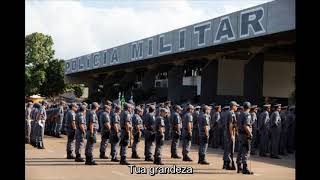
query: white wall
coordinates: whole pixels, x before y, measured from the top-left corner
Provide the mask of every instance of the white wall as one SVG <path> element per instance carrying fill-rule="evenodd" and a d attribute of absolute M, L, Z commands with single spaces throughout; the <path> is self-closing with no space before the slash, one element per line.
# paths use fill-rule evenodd
<path fill-rule="evenodd" d="M 200 95 L 201 91 L 201 76 L 191 76 L 187 77 L 183 77 L 183 86 L 197 86 L 197 95 Z"/>
<path fill-rule="evenodd" d="M 232 95 L 243 96 L 243 92 L 244 72 L 244 68 L 245 64 L 249 61 L 245 60 L 219 60 L 218 71 L 218 79 L 217 94 L 220 95 Z"/>
<path fill-rule="evenodd" d="M 264 62 L 263 87 L 263 96 L 274 97 L 288 98 L 295 87 L 294 83 L 295 69 L 295 62 L 283 62 L 266 61 Z"/>

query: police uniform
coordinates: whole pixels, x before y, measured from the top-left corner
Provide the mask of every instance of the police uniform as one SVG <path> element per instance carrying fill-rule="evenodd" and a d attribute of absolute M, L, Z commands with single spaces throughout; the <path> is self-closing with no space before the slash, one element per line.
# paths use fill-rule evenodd
<path fill-rule="evenodd" d="M 228 112 L 230 107 L 228 106 L 224 106 L 221 113 L 220 114 L 220 121 L 218 123 L 219 133 L 220 145 L 222 148 L 223 150 L 225 146 L 224 142 L 225 140 L 224 132 L 226 127 L 225 128 L 226 122 L 226 116 Z"/>
<path fill-rule="evenodd" d="M 199 113 L 200 109 L 200 106 L 196 106 L 195 109 L 195 110 L 192 115 L 193 117 L 193 122 L 192 137 L 192 144 L 199 144 L 199 134 L 198 123 L 198 119 L 200 112 Z"/>
<path fill-rule="evenodd" d="M 105 123 L 109 123 L 110 125 L 110 116 L 108 112 L 105 111 L 100 114 L 100 119 L 99 117 L 101 124 L 101 135 L 100 152 L 100 158 L 102 159 L 106 159 L 108 158 L 105 154 L 107 146 L 109 142 L 110 134 L 110 129 L 107 129 L 106 125 L 105 127 Z"/>
<path fill-rule="evenodd" d="M 99 127 L 98 117 L 97 117 L 95 109 L 93 109 L 89 112 L 88 119 L 86 119 L 87 131 L 86 136 L 87 134 L 87 141 L 85 150 L 86 162 L 85 164 L 90 165 L 96 165 L 95 161 L 93 159 L 93 149 L 96 142 L 96 138 L 97 130 Z M 93 132 L 90 131 L 90 126 L 91 122 L 93 125 Z M 97 106 L 98 106 L 98 104 L 94 105 Z"/>
<path fill-rule="evenodd" d="M 35 147 L 37 146 L 37 136 L 38 122 L 36 117 L 38 113 L 40 106 L 40 104 L 36 103 L 35 103 L 31 112 L 31 116 L 32 120 L 31 125 L 31 135 L 30 133 L 31 141 L 31 145 Z"/>
<path fill-rule="evenodd" d="M 287 133 L 288 140 L 287 141 L 287 147 L 288 153 L 293 153 L 294 151 L 295 134 L 295 106 L 291 106 L 289 109 L 289 111 L 286 117 L 287 123 L 288 132 Z"/>
<path fill-rule="evenodd" d="M 164 118 L 165 122 L 165 140 L 169 140 L 171 139 L 170 126 L 170 116 L 171 118 L 170 107 L 167 105 L 166 104 L 164 108 L 166 108 L 168 112 L 168 115 Z"/>
<path fill-rule="evenodd" d="M 288 129 L 287 124 L 286 117 L 288 110 L 287 112 L 287 107 L 284 107 L 280 108 L 285 110 L 280 112 L 281 122 L 281 129 L 282 127 L 281 131 L 280 138 L 279 154 L 282 155 L 287 155 L 287 138 L 288 140 L 287 135 Z"/>
<path fill-rule="evenodd" d="M 120 139 L 121 137 L 120 144 L 120 154 L 121 158 L 120 160 L 120 164 L 128 165 L 129 164 L 126 160 L 127 155 L 127 151 L 130 139 L 129 138 L 129 133 L 127 132 L 127 128 L 129 128 L 129 132 L 132 127 L 131 114 L 128 110 L 121 112 L 120 121 L 121 132 Z M 129 127 L 126 126 L 128 125 Z M 129 106 L 128 104 L 127 106 Z"/>
<path fill-rule="evenodd" d="M 132 149 L 132 158 L 139 159 L 141 159 L 140 158 L 137 153 L 137 147 L 141 137 L 143 128 L 143 122 L 141 117 L 138 113 L 143 111 L 138 107 L 136 107 L 136 109 L 137 113 L 134 114 L 132 118 L 133 136 L 134 142 L 133 140 Z"/>
<path fill-rule="evenodd" d="M 39 124 L 38 128 L 38 132 L 37 135 L 38 133 L 37 139 L 38 137 L 37 144 L 38 142 L 37 147 L 40 149 L 44 149 L 43 138 L 44 138 L 44 134 L 45 122 L 47 118 L 45 107 L 43 104 L 40 108 L 40 109 L 37 115 L 38 124 Z"/>
<path fill-rule="evenodd" d="M 32 117 L 31 119 L 32 104 L 30 103 L 29 102 L 25 110 L 25 143 L 30 143 L 30 137 L 31 129 L 31 125 Z"/>
<path fill-rule="evenodd" d="M 155 113 L 154 111 L 146 114 L 145 119 L 143 119 L 143 122 L 145 126 L 145 148 L 144 153 L 145 157 L 145 161 L 153 161 L 152 156 L 151 148 L 152 148 L 153 143 L 155 140 Z M 150 106 L 150 108 L 155 109 L 154 106 Z M 150 109 L 148 110 L 150 111 Z"/>
<path fill-rule="evenodd" d="M 224 139 L 224 153 L 223 158 L 224 162 L 223 169 L 230 170 L 234 170 L 236 169 L 235 166 L 233 159 L 234 152 L 235 146 L 235 139 L 232 139 L 229 128 L 230 124 L 231 125 L 234 132 L 234 137 L 236 133 L 237 122 L 236 115 L 231 109 L 232 106 L 239 106 L 236 102 L 232 101 L 230 104 L 230 110 L 226 112 L 225 117 Z M 231 162 L 231 167 L 230 165 Z"/>
<path fill-rule="evenodd" d="M 171 147 L 171 158 L 182 158 L 178 155 L 177 151 L 179 144 L 181 133 L 181 118 L 179 113 L 177 111 L 176 113 L 177 109 L 183 110 L 182 109 L 180 106 L 176 106 L 175 109 L 176 110 L 171 116 L 172 116 L 171 123 L 171 128 L 172 126 L 171 133 L 172 140 Z M 178 128 L 176 127 L 177 125 L 178 127 Z"/>
<path fill-rule="evenodd" d="M 81 157 L 81 149 L 83 148 L 85 135 L 86 131 L 85 133 L 86 128 L 87 130 L 86 123 L 85 113 L 82 111 L 83 112 L 78 112 L 76 115 L 76 122 L 75 120 L 76 125 L 75 146 L 75 152 L 76 156 L 75 161 L 78 162 L 84 162 L 84 161 Z M 80 127 L 82 124 L 84 127 L 84 131 L 82 131 Z"/>
<path fill-rule="evenodd" d="M 55 136 L 61 138 L 61 133 L 62 125 L 64 117 L 64 108 L 62 104 L 61 104 L 58 109 L 59 111 L 59 113 L 57 125 L 55 129 Z"/>
<path fill-rule="evenodd" d="M 160 128 L 165 128 L 164 117 L 163 117 L 159 115 L 156 119 L 155 122 L 155 138 L 156 144 L 154 156 L 154 164 L 163 165 L 162 161 L 161 160 L 162 155 L 161 154 L 161 150 L 164 143 L 164 133 L 162 134 L 161 135 Z M 161 108 L 160 111 L 168 112 L 167 109 L 163 108 Z"/>
<path fill-rule="evenodd" d="M 205 128 L 207 125 L 208 129 L 209 132 L 210 128 L 210 122 L 209 115 L 203 112 L 201 113 L 200 113 L 198 121 L 199 137 L 199 150 L 198 155 L 199 153 L 199 159 L 198 163 L 203 164 L 210 164 L 205 160 L 205 156 L 207 151 L 209 137 L 209 133 L 207 136 L 205 133 Z M 203 109 L 205 109 L 209 108 L 208 106 L 204 106 Z"/>
<path fill-rule="evenodd" d="M 211 125 L 210 130 L 212 131 L 211 146 L 211 147 L 216 148 L 218 148 L 219 144 L 220 144 L 219 139 L 220 141 L 219 136 L 219 124 L 218 126 L 220 119 L 220 112 L 216 111 L 213 111 L 213 113 L 211 113 L 211 118 L 210 127 Z M 218 107 L 217 105 L 216 107 Z"/>
<path fill-rule="evenodd" d="M 258 127 L 257 116 L 256 112 L 252 111 L 250 112 L 251 118 L 251 122 L 252 132 L 251 149 L 251 154 L 254 155 L 257 153 L 255 152 L 257 147 L 257 131 Z M 254 104 L 251 108 L 253 109 L 257 108 L 256 104 L 255 106 Z"/>
<path fill-rule="evenodd" d="M 280 112 L 275 109 L 275 110 L 272 114 L 270 118 L 270 123 L 271 141 L 271 155 L 270 153 L 271 158 L 275 158 L 280 159 L 279 154 L 278 156 L 279 152 L 280 137 L 281 131 L 281 118 L 279 113 Z M 273 107 L 277 108 L 281 107 L 281 104 L 278 104 Z"/>
<path fill-rule="evenodd" d="M 66 150 L 67 152 L 67 159 L 74 159 L 74 156 L 72 155 L 73 147 L 74 149 L 73 145 L 75 141 L 75 129 L 72 128 L 72 122 L 75 121 L 76 113 L 70 108 L 66 115 L 66 123 L 67 139 L 68 137 Z M 76 106 L 75 104 L 72 106 Z"/>
<path fill-rule="evenodd" d="M 182 152 L 183 156 L 183 161 L 192 161 L 192 160 L 188 155 L 189 151 L 190 152 L 192 136 L 192 135 L 193 117 L 191 113 L 192 112 L 188 112 L 184 115 L 184 119 L 182 125 L 182 138 L 183 142 L 182 146 L 183 146 Z M 188 132 L 189 122 L 191 125 L 191 131 L 190 133 Z M 193 106 L 189 106 L 188 108 L 192 108 L 193 110 Z"/>
<path fill-rule="evenodd" d="M 248 112 L 241 112 L 240 116 L 239 114 L 238 125 L 238 132 L 239 136 L 240 146 L 239 152 L 242 165 L 243 165 L 242 172 L 244 174 L 254 174 L 248 170 L 247 165 L 247 161 L 250 156 L 251 144 L 252 133 L 250 134 L 247 133 L 245 129 L 246 125 L 250 132 L 252 132 L 252 125 L 251 127 L 252 122 L 251 118 L 252 118 L 251 114 Z M 244 105 L 244 107 L 249 109 L 251 105 L 249 102 L 245 102 Z M 240 171 L 240 167 L 238 163 L 238 174 Z"/>
<path fill-rule="evenodd" d="M 120 140 L 120 130 L 121 132 L 120 125 L 120 117 L 118 113 L 116 112 L 114 112 L 111 117 L 111 132 L 110 136 L 111 150 L 111 154 L 110 152 L 111 157 L 111 161 L 115 162 L 119 162 L 119 160 L 117 158 L 118 148 Z M 116 126 L 118 130 L 118 132 L 116 132 L 115 127 Z M 120 107 L 118 106 L 115 107 L 119 109 L 120 112 Z"/>
<path fill-rule="evenodd" d="M 261 113 L 260 114 L 258 120 L 260 138 L 259 147 L 259 155 L 262 156 L 266 156 L 266 154 L 268 147 L 269 141 L 268 139 L 269 135 L 268 128 L 268 124 L 270 120 L 269 116 L 269 112 L 266 110 Z M 271 106 L 268 104 L 263 106 L 266 108 Z"/>

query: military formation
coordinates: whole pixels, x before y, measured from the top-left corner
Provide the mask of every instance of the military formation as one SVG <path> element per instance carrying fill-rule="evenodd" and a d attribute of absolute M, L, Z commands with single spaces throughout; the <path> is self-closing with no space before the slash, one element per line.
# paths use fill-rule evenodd
<path fill-rule="evenodd" d="M 45 100 L 40 103 L 27 103 L 25 111 L 26 142 L 39 149 L 44 149 L 44 134 L 60 138 L 62 133 L 67 135 L 66 149 L 67 159 L 73 159 L 77 162 L 83 162 L 87 165 L 97 165 L 93 157 L 93 150 L 97 140 L 97 133 L 101 133 L 101 138 L 99 150 L 101 159 L 109 159 L 113 162 L 118 162 L 123 165 L 129 165 L 127 158 L 130 146 L 132 159 L 141 159 L 137 149 L 142 138 L 144 139 L 144 160 L 159 165 L 164 165 L 162 158 L 162 148 L 165 141 L 171 141 L 171 158 L 186 161 L 193 161 L 189 155 L 192 144 L 199 144 L 198 157 L 198 164 L 209 165 L 206 156 L 208 147 L 223 149 L 223 170 L 236 170 L 245 174 L 254 174 L 248 167 L 249 154 L 255 155 L 258 151 L 260 156 L 281 159 L 280 155 L 285 156 L 295 151 L 295 105 L 281 107 L 281 104 L 265 104 L 262 108 L 245 101 L 242 106 L 233 101 L 223 107 L 217 104 L 204 105 L 187 104 L 182 106 L 178 105 L 171 106 L 171 102 L 142 104 L 137 105 L 131 101 L 123 104 L 106 101 L 104 105 L 94 102 L 90 104 L 84 103 L 67 103 L 62 101 L 58 104 L 49 105 Z M 181 143 L 182 147 L 181 158 L 178 148 Z M 110 157 L 106 152 L 110 143 Z M 85 159 L 81 156 L 84 150 Z M 236 158 L 233 153 L 237 152 Z"/>

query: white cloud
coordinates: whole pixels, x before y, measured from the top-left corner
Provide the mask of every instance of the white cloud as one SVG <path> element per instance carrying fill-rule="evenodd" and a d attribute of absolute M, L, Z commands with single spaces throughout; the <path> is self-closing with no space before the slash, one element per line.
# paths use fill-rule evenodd
<path fill-rule="evenodd" d="M 179 0 L 181 1 L 166 1 L 162 2 L 158 1 L 143 1 L 143 3 L 136 2 L 131 6 L 123 6 L 124 4 L 117 5 L 110 3 L 96 2 L 95 6 L 87 6 L 89 2 L 83 3 L 79 1 L 47 1 L 43 2 L 37 1 L 26 1 L 26 35 L 35 32 L 40 32 L 51 35 L 53 39 L 57 58 L 68 59 L 98 51 L 144 38 L 175 29 L 235 11 L 262 3 L 261 1 L 249 1 L 252 3 L 247 3 L 236 1 L 226 1 L 224 4 L 219 1 L 200 1 L 197 5 L 195 1 Z"/>

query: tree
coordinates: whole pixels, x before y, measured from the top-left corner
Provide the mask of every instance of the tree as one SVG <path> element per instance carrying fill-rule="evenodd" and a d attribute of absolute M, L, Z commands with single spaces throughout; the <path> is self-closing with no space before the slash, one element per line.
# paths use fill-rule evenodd
<path fill-rule="evenodd" d="M 79 98 L 83 95 L 84 90 L 84 86 L 80 84 L 70 84 L 67 86 L 69 90 L 73 91 L 76 97 Z"/>
<path fill-rule="evenodd" d="M 49 63 L 53 58 L 54 54 L 54 50 L 52 48 L 53 42 L 51 36 L 36 32 L 26 36 L 25 39 L 25 91 L 25 95 L 29 96 L 35 94 L 39 94 L 43 83 L 46 81 L 46 69 L 49 65 Z"/>
<path fill-rule="evenodd" d="M 66 86 L 64 82 L 64 61 L 62 60 L 55 59 L 50 61 L 49 60 L 48 66 L 45 70 L 46 76 L 45 80 L 41 86 L 41 87 L 39 90 L 40 94 L 44 96 L 51 97 L 57 96 L 58 95 L 64 92 L 66 88 Z"/>

